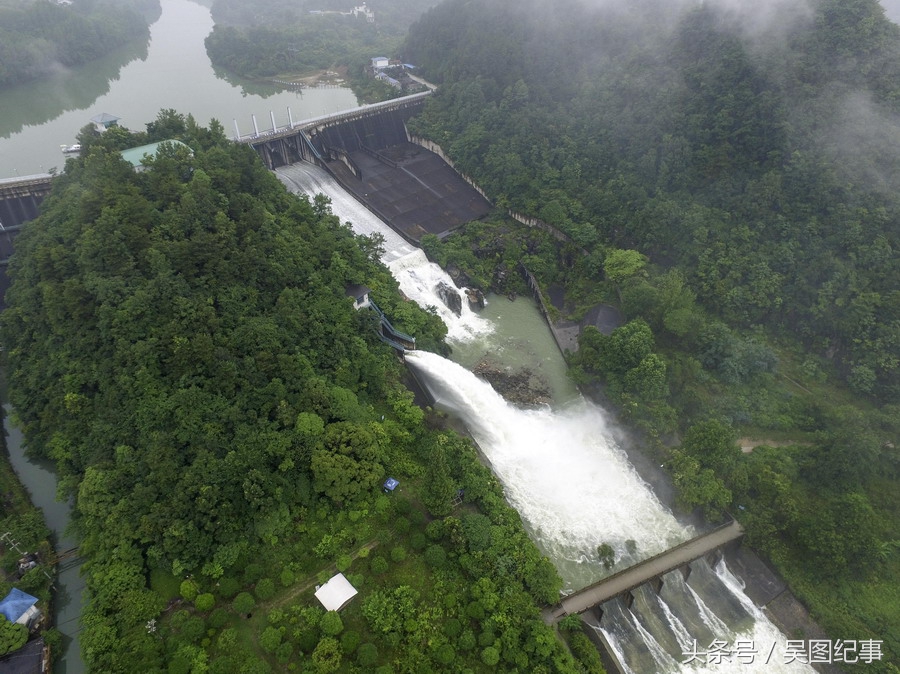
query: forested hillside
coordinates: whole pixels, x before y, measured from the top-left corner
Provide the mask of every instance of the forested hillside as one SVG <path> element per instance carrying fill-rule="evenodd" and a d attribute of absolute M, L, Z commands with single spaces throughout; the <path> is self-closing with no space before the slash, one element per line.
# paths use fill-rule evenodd
<path fill-rule="evenodd" d="M 215 0 L 212 13 L 217 25 L 206 41 L 207 51 L 213 64 L 246 77 L 293 76 L 311 71 L 348 65 L 357 93 L 374 94 L 379 87 L 363 74 L 372 57 L 394 55 L 410 24 L 426 9 L 436 4 L 436 0 L 378 0 L 365 4 L 374 14 L 374 22 L 368 22 L 364 14 L 351 15 L 341 14 L 365 3 L 307 0 L 300 2 L 247 2 L 240 0 Z M 393 93 L 390 87 L 386 87 L 372 98 L 387 97 Z"/>
<path fill-rule="evenodd" d="M 538 216 L 567 232 L 592 252 L 608 245 L 639 250 L 655 262 L 684 269 L 699 301 L 736 326 L 765 325 L 802 338 L 812 350 L 835 362 L 854 389 L 896 402 L 900 397 L 900 259 L 897 255 L 900 158 L 900 28 L 884 19 L 877 0 L 820 0 L 810 3 L 768 3 L 770 10 L 724 11 L 713 1 L 676 19 L 673 4 L 646 0 L 629 10 L 589 9 L 590 3 L 535 4 L 526 11 L 514 2 L 467 3 L 451 0 L 430 11 L 412 31 L 403 57 L 424 66 L 429 76 L 445 84 L 419 130 L 443 140 L 463 171 L 473 176 L 497 201 Z"/>
<path fill-rule="evenodd" d="M 887 662 L 900 660 L 900 529 L 900 460 L 900 190 L 900 32 L 874 0 L 745 3 L 725 2 L 533 2 L 449 0 L 427 12 L 410 30 L 402 56 L 442 86 L 409 130 L 438 142 L 462 172 L 472 177 L 499 206 L 540 219 L 570 237 L 561 245 L 540 232 L 497 220 L 478 224 L 444 241 L 422 241 L 430 255 L 486 283 L 515 279 L 523 261 L 546 288 L 564 291 L 567 308 L 556 309 L 578 320 L 598 301 L 618 305 L 628 322 L 609 336 L 587 327 L 571 360 L 573 377 L 612 403 L 672 473 L 682 504 L 716 517 L 729 509 L 746 525 L 748 541 L 772 560 L 834 638 L 884 639 Z"/>
<path fill-rule="evenodd" d="M 0 87 L 16 84 L 44 76 L 63 68 L 80 65 L 105 54 L 133 39 L 148 36 L 148 25 L 159 16 L 161 10 L 158 0 L 128 0 L 122 1 L 80 0 L 71 5 L 59 5 L 54 2 L 38 1 L 0 8 Z"/>
<path fill-rule="evenodd" d="M 327 200 L 291 196 L 248 147 L 228 142 L 218 122 L 205 129 L 172 111 L 164 111 L 142 134 L 115 127 L 100 136 L 86 127 L 78 138 L 85 148 L 56 180 L 41 213 L 18 237 L 1 333 L 9 371 L 10 398 L 31 454 L 56 461 L 62 498 L 72 498 L 90 601 L 82 617 L 80 639 L 90 672 L 356 672 L 517 671 L 576 673 L 575 662 L 539 615 L 539 605 L 555 599 L 562 584 L 548 560 L 540 555 L 472 446 L 414 405 L 396 354 L 376 337 L 373 312 L 355 311 L 346 286 L 364 283 L 397 328 L 415 336 L 420 347 L 439 349 L 446 329 L 438 317 L 403 299 L 390 272 L 381 264 L 379 240 L 358 236 L 329 213 Z M 345 572 L 360 594 L 341 614 L 324 611 L 311 593 L 337 571 Z M 186 145 L 164 144 L 136 172 L 118 151 L 174 137 Z M 598 659 L 578 631 L 570 636 L 585 663 Z M 401 482 L 389 498 L 380 487 L 389 474 Z"/>

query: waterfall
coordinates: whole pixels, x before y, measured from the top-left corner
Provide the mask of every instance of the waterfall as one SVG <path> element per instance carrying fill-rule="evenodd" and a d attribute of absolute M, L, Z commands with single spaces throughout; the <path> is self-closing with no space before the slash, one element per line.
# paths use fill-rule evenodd
<path fill-rule="evenodd" d="M 308 195 L 323 194 L 331 200 L 331 211 L 343 222 L 351 222 L 355 233 L 365 235 L 380 234 L 384 239 L 382 260 L 391 270 L 404 294 L 424 308 L 432 307 L 448 327 L 448 338 L 452 341 L 462 341 L 490 333 L 493 326 L 472 311 L 464 294 L 459 289 L 462 311 L 458 318 L 435 293 L 435 287 L 440 283 L 451 289 L 457 288 L 449 275 L 437 265 L 429 262 L 422 250 L 410 244 L 348 193 L 324 170 L 311 164 L 302 162 L 277 169 L 276 174 L 290 191 Z"/>
<path fill-rule="evenodd" d="M 418 372 L 439 404 L 462 418 L 504 486 L 506 498 L 520 514 L 535 539 L 560 570 L 570 591 L 595 581 L 603 571 L 596 548 L 602 543 L 610 544 L 619 558 L 627 555 L 630 539 L 644 558 L 657 554 L 692 536 L 659 502 L 629 463 L 623 451 L 612 442 L 603 411 L 583 399 L 559 411 L 547 409 L 523 410 L 510 405 L 487 383 L 454 362 L 428 352 L 408 353 L 406 362 Z"/>
<path fill-rule="evenodd" d="M 693 529 L 681 525 L 637 473 L 615 440 L 605 411 L 579 396 L 554 409 L 523 410 L 508 403 L 487 383 L 459 364 L 426 351 L 408 352 L 407 363 L 416 370 L 439 406 L 464 422 L 502 484 L 507 500 L 520 514 L 533 540 L 557 567 L 568 591 L 574 591 L 639 560 L 663 551 L 695 535 Z M 626 672 L 641 674 L 653 672 L 813 672 L 809 665 L 783 662 L 787 639 L 745 595 L 738 581 L 721 561 L 714 570 L 701 560 L 692 564 L 691 582 L 686 584 L 678 570 L 665 575 L 659 596 L 652 596 L 652 590 L 641 588 L 631 609 L 617 599 L 603 604 L 603 619 L 590 623 L 595 630 L 601 630 Z M 451 343 L 491 338 L 494 325 L 464 308 L 460 317 L 445 308 L 435 289 L 439 282 L 452 283 L 447 275 L 356 201 L 322 170 L 303 163 L 275 171 L 290 190 L 308 194 L 323 193 L 331 199 L 333 212 L 360 234 L 381 233 L 385 238 L 384 262 L 390 267 L 405 294 L 424 307 L 434 306 L 447 324 Z M 705 661 L 683 664 L 694 641 L 702 654 L 714 639 L 745 647 L 745 657 L 718 664 Z M 613 547 L 618 565 L 608 572 L 603 568 L 596 550 L 602 542 Z"/>

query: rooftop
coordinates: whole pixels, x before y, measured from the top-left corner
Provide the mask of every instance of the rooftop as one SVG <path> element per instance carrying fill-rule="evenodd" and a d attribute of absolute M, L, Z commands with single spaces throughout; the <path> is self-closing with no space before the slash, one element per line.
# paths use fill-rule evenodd
<path fill-rule="evenodd" d="M 156 154 L 160 145 L 164 143 L 169 143 L 173 145 L 180 145 L 192 152 L 188 146 L 180 141 L 171 139 L 124 150 L 120 153 L 122 157 L 136 168 L 141 166 L 142 161 L 145 156 L 154 157 Z"/>

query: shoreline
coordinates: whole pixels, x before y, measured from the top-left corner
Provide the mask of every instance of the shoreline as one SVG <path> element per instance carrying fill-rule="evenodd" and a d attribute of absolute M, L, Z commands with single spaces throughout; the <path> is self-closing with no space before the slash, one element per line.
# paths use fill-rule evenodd
<path fill-rule="evenodd" d="M 813 620 L 808 609 L 794 594 L 776 569 L 741 539 L 737 545 L 726 547 L 723 551 L 729 569 L 741 582 L 746 595 L 788 639 L 829 640 L 827 633 Z M 640 447 L 640 439 L 634 431 L 616 426 L 615 439 L 642 480 L 646 482 L 657 499 L 672 511 L 678 521 L 703 531 L 711 526 L 698 511 L 687 513 L 677 507 L 677 493 L 670 474 L 646 451 Z M 565 357 L 568 345 L 577 343 L 577 337 L 584 325 L 565 320 L 553 321 L 543 305 L 543 297 L 535 291 L 536 299 L 558 346 Z M 833 664 L 817 664 L 809 665 L 821 674 L 842 674 L 845 670 Z M 585 397 L 605 410 L 594 393 L 580 389 Z"/>

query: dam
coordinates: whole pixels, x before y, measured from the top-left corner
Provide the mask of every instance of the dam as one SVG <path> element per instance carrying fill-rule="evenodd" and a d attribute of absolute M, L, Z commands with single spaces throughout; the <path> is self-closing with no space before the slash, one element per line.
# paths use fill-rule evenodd
<path fill-rule="evenodd" d="M 9 285 L 6 268 L 14 249 L 14 240 L 25 223 L 37 217 L 39 213 L 40 204 L 50 191 L 53 177 L 51 174 L 37 174 L 0 180 L 0 311 L 5 307 L 4 297 Z"/>
<path fill-rule="evenodd" d="M 254 148 L 268 168 L 275 169 L 302 161 L 315 164 L 326 170 L 336 181 L 383 221 L 388 222 L 405 239 L 416 246 L 426 233 L 442 237 L 464 224 L 483 217 L 492 209 L 489 201 L 436 154 L 413 142 L 405 123 L 422 109 L 430 91 L 296 123 L 290 119 L 287 126 L 278 127 L 272 114 L 272 129 L 240 137 L 235 139 Z"/>

